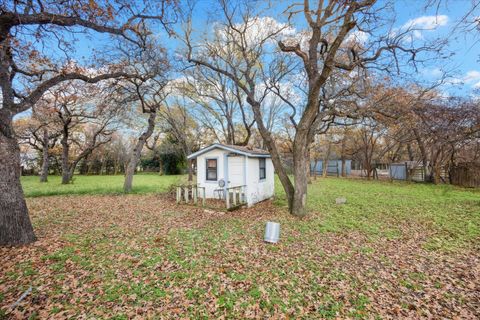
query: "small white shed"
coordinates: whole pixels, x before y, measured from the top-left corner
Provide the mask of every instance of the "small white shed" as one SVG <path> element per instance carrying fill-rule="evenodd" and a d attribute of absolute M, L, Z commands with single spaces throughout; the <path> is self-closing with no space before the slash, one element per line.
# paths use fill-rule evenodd
<path fill-rule="evenodd" d="M 249 206 L 266 199 L 273 197 L 274 193 L 274 170 L 270 155 L 267 151 L 249 147 L 219 144 L 217 143 L 202 149 L 188 156 L 189 160 L 196 159 L 197 167 L 197 186 L 205 188 L 205 194 L 206 198 L 214 198 L 225 197 L 229 188 L 237 187 L 241 187 L 243 202 Z"/>

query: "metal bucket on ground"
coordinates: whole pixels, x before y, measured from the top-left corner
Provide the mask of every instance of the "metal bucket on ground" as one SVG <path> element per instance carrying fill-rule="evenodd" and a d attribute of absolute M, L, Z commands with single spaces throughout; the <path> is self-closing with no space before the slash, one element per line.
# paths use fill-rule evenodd
<path fill-rule="evenodd" d="M 272 243 L 276 243 L 279 241 L 280 231 L 280 224 L 275 222 L 267 222 L 266 226 L 265 231 L 264 241 L 267 242 Z"/>

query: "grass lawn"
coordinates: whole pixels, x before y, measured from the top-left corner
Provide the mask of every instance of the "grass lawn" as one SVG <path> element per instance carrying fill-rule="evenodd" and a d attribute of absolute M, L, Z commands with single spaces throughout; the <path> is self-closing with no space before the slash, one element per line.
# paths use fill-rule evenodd
<path fill-rule="evenodd" d="M 24 192 L 26 197 L 32 197 L 58 195 L 77 194 L 119 194 L 123 193 L 124 175 L 86 176 L 75 175 L 72 184 L 62 185 L 60 176 L 48 176 L 48 183 L 39 183 L 39 176 L 23 176 L 21 179 Z M 167 191 L 170 186 L 185 178 L 182 176 L 162 176 L 153 174 L 139 174 L 134 176 L 133 187 L 132 193 L 159 193 Z"/>
<path fill-rule="evenodd" d="M 310 184 L 308 203 L 310 214 L 302 220 L 290 216 L 286 211 L 284 195 L 277 181 L 275 201 L 228 213 L 176 204 L 169 196 L 149 193 L 165 187 L 171 177 L 155 177 L 154 187 L 139 182 L 153 177 L 135 176 L 138 188 L 135 195 L 94 195 L 35 197 L 27 200 L 39 241 L 30 246 L 18 248 L 0 248 L 0 307 L 5 317 L 68 318 L 160 319 L 169 318 L 275 318 L 279 319 L 346 318 L 456 318 L 472 319 L 480 317 L 480 192 L 444 186 L 326 178 Z M 281 241 L 276 245 L 264 244 L 262 239 L 265 222 L 271 220 L 281 222 Z M 120 192 L 111 177 L 83 177 L 102 193 Z M 13 312 L 7 309 L 30 285 L 34 289 Z M 23 180 L 26 195 L 37 196 L 33 181 Z M 336 197 L 347 197 L 347 204 L 335 205 Z M 47 188 L 58 188 L 52 178 Z M 94 193 L 85 187 L 80 193 Z M 80 187 L 81 178 L 74 185 Z"/>

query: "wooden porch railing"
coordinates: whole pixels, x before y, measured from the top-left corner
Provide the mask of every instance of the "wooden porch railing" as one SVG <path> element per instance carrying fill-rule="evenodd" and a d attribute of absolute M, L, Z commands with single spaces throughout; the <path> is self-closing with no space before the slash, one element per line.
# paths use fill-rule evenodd
<path fill-rule="evenodd" d="M 236 186 L 227 188 L 226 191 L 226 206 L 227 210 L 233 209 L 237 207 L 239 207 L 246 204 L 247 203 L 246 198 L 246 188 L 245 184 L 240 186 Z"/>
<path fill-rule="evenodd" d="M 176 189 L 176 201 L 177 203 L 181 203 L 183 201 L 188 204 L 191 200 L 195 206 L 198 202 L 201 198 L 202 206 L 206 206 L 205 205 L 206 198 L 205 187 L 201 187 L 194 185 L 186 185 L 184 186 L 177 186 Z"/>

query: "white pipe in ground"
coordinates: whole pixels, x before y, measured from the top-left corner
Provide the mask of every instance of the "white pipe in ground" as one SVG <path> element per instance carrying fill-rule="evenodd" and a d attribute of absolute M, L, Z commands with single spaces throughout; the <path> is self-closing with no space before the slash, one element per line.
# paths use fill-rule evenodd
<path fill-rule="evenodd" d="M 275 222 L 267 222 L 266 226 L 265 231 L 264 241 L 267 242 L 272 243 L 276 243 L 279 241 L 280 231 L 280 224 Z"/>

